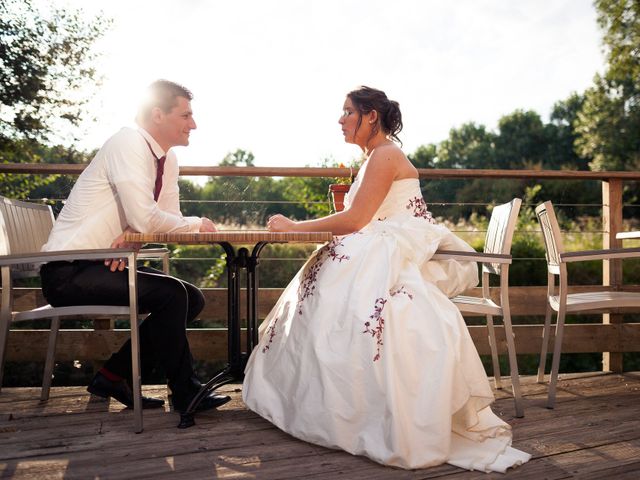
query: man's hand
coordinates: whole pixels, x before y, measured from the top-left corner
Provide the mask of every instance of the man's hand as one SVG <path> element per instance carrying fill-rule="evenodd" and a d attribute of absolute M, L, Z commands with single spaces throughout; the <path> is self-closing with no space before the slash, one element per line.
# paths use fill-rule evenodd
<path fill-rule="evenodd" d="M 135 231 L 127 227 L 124 232 L 120 235 L 111 243 L 110 248 L 124 248 L 131 249 L 137 252 L 140 249 L 141 245 L 140 243 L 125 242 L 124 237 L 126 233 L 135 233 Z M 123 271 L 126 266 L 126 259 L 117 259 L 105 259 L 104 263 L 112 272 L 119 271 Z"/>
<path fill-rule="evenodd" d="M 214 223 L 209 219 L 205 217 L 201 217 L 202 223 L 200 227 L 200 232 L 215 232 L 218 230 L 217 229 Z"/>
<path fill-rule="evenodd" d="M 290 232 L 295 230 L 296 222 L 280 214 L 277 214 L 270 217 L 267 222 L 267 230 L 274 232 Z"/>

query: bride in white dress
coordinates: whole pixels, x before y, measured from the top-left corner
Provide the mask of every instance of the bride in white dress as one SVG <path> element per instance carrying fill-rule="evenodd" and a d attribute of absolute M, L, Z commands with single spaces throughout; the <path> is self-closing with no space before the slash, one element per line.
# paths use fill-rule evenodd
<path fill-rule="evenodd" d="M 247 406 L 286 432 L 305 441 L 367 457 L 382 464 L 411 469 L 430 467 L 446 462 L 466 469 L 501 472 L 527 461 L 531 455 L 512 448 L 510 426 L 495 415 L 489 407 L 494 399 L 485 371 L 459 311 L 449 298 L 478 283 L 476 263 L 430 260 L 436 249 L 472 250 L 467 244 L 433 220 L 422 197 L 417 171 L 395 143 L 402 124 L 398 103 L 388 100 L 385 93 L 365 86 L 348 93 L 340 121 L 346 142 L 359 145 L 367 156 L 348 194 L 344 211 L 320 219 L 295 222 L 279 214 L 268 219 L 270 231 L 332 231 L 335 239 L 316 251 L 293 279 L 260 328 L 261 338 L 247 364 L 242 396 Z"/>

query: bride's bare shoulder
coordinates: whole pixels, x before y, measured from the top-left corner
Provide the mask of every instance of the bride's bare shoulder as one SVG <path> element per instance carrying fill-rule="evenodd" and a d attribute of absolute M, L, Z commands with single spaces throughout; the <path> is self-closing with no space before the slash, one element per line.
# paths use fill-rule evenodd
<path fill-rule="evenodd" d="M 394 143 L 378 146 L 372 153 L 369 159 L 369 163 L 373 165 L 384 166 L 383 168 L 392 170 L 396 173 L 394 175 L 396 179 L 418 177 L 418 172 L 399 146 Z"/>
<path fill-rule="evenodd" d="M 368 160 L 379 161 L 390 160 L 407 159 L 404 153 L 399 146 L 394 143 L 390 143 L 388 144 L 380 145 L 373 150 Z"/>

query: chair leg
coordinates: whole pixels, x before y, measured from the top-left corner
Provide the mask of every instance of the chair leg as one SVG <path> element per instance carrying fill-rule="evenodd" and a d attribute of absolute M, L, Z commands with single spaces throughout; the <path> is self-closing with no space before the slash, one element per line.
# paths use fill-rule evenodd
<path fill-rule="evenodd" d="M 10 328 L 11 318 L 11 312 L 6 310 L 3 304 L 2 312 L 0 316 L 0 390 L 1 390 L 3 381 L 4 363 L 9 332 Z"/>
<path fill-rule="evenodd" d="M 41 395 L 41 401 L 45 401 L 49 399 L 49 395 L 52 382 L 55 359 L 55 354 L 57 338 L 60 326 L 60 317 L 52 317 L 51 322 L 49 340 L 43 377 L 43 381 Z"/>
<path fill-rule="evenodd" d="M 542 343 L 540 358 L 539 363 L 537 378 L 537 383 L 544 383 L 544 375 L 546 364 L 546 359 L 548 350 L 548 346 L 550 335 L 550 325 L 552 313 L 551 306 L 547 305 L 544 324 L 543 328 Z"/>
<path fill-rule="evenodd" d="M 141 433 L 143 429 L 142 408 L 141 376 L 140 369 L 139 331 L 137 318 L 131 320 L 131 334 L 132 356 L 132 387 L 134 403 L 134 429 L 135 433 Z"/>
<path fill-rule="evenodd" d="M 516 417 L 524 417 L 524 410 L 520 385 L 519 378 L 519 373 L 515 345 L 515 337 L 513 331 L 510 314 L 506 314 L 503 319 L 509 359 L 510 374 L 515 405 Z"/>
<path fill-rule="evenodd" d="M 12 288 L 12 281 L 10 271 L 8 267 L 2 267 L 1 271 L 2 291 L 2 302 L 0 308 L 0 389 L 1 391 L 3 381 L 4 363 L 5 358 L 9 332 L 12 319 L 12 309 L 13 305 Z"/>
<path fill-rule="evenodd" d="M 137 271 L 135 267 L 136 263 L 136 257 L 135 253 L 128 254 L 128 274 L 130 318 L 132 365 L 132 389 L 134 404 L 134 433 L 141 433 L 143 429 L 142 395 L 141 386 L 140 355 L 139 327 L 138 318 L 138 310 L 137 283 L 136 279 Z"/>
<path fill-rule="evenodd" d="M 559 366 L 563 336 L 565 313 L 562 308 L 561 308 L 558 314 L 554 344 L 554 348 L 551 371 L 547 404 L 547 408 L 553 409 L 555 405 L 557 380 L 559 372 Z"/>
<path fill-rule="evenodd" d="M 501 379 L 501 375 L 497 350 L 497 345 L 494 326 L 493 319 L 492 315 L 486 315 L 486 319 L 489 336 L 489 343 L 491 351 L 493 368 L 495 386 L 497 390 L 502 388 Z"/>

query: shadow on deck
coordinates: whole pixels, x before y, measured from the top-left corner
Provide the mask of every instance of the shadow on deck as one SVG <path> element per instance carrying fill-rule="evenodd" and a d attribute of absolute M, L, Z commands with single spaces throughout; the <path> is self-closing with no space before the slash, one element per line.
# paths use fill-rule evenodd
<path fill-rule="evenodd" d="M 52 389 L 51 399 L 43 405 L 38 400 L 39 388 L 7 388 L 0 395 L 0 477 L 10 479 L 76 478 L 201 478 L 314 479 L 425 479 L 429 478 L 466 479 L 478 478 L 557 479 L 640 478 L 640 372 L 623 374 L 565 374 L 559 383 L 558 402 L 555 411 L 544 408 L 546 386 L 534 383 L 534 377 L 523 377 L 526 418 L 515 419 L 513 401 L 505 391 L 498 391 L 494 411 L 513 426 L 515 447 L 534 454 L 530 462 L 504 475 L 468 472 L 446 464 L 423 470 L 407 471 L 381 466 L 365 458 L 316 446 L 294 439 L 247 409 L 241 401 L 240 385 L 229 385 L 221 389 L 232 394 L 232 401 L 218 411 L 199 415 L 196 426 L 186 430 L 177 430 L 178 415 L 163 410 L 145 411 L 145 431 L 137 436 L 132 431 L 132 412 L 122 408 L 117 402 L 96 401 L 81 387 L 61 387 Z M 145 395 L 166 396 L 166 388 L 145 386 Z"/>

